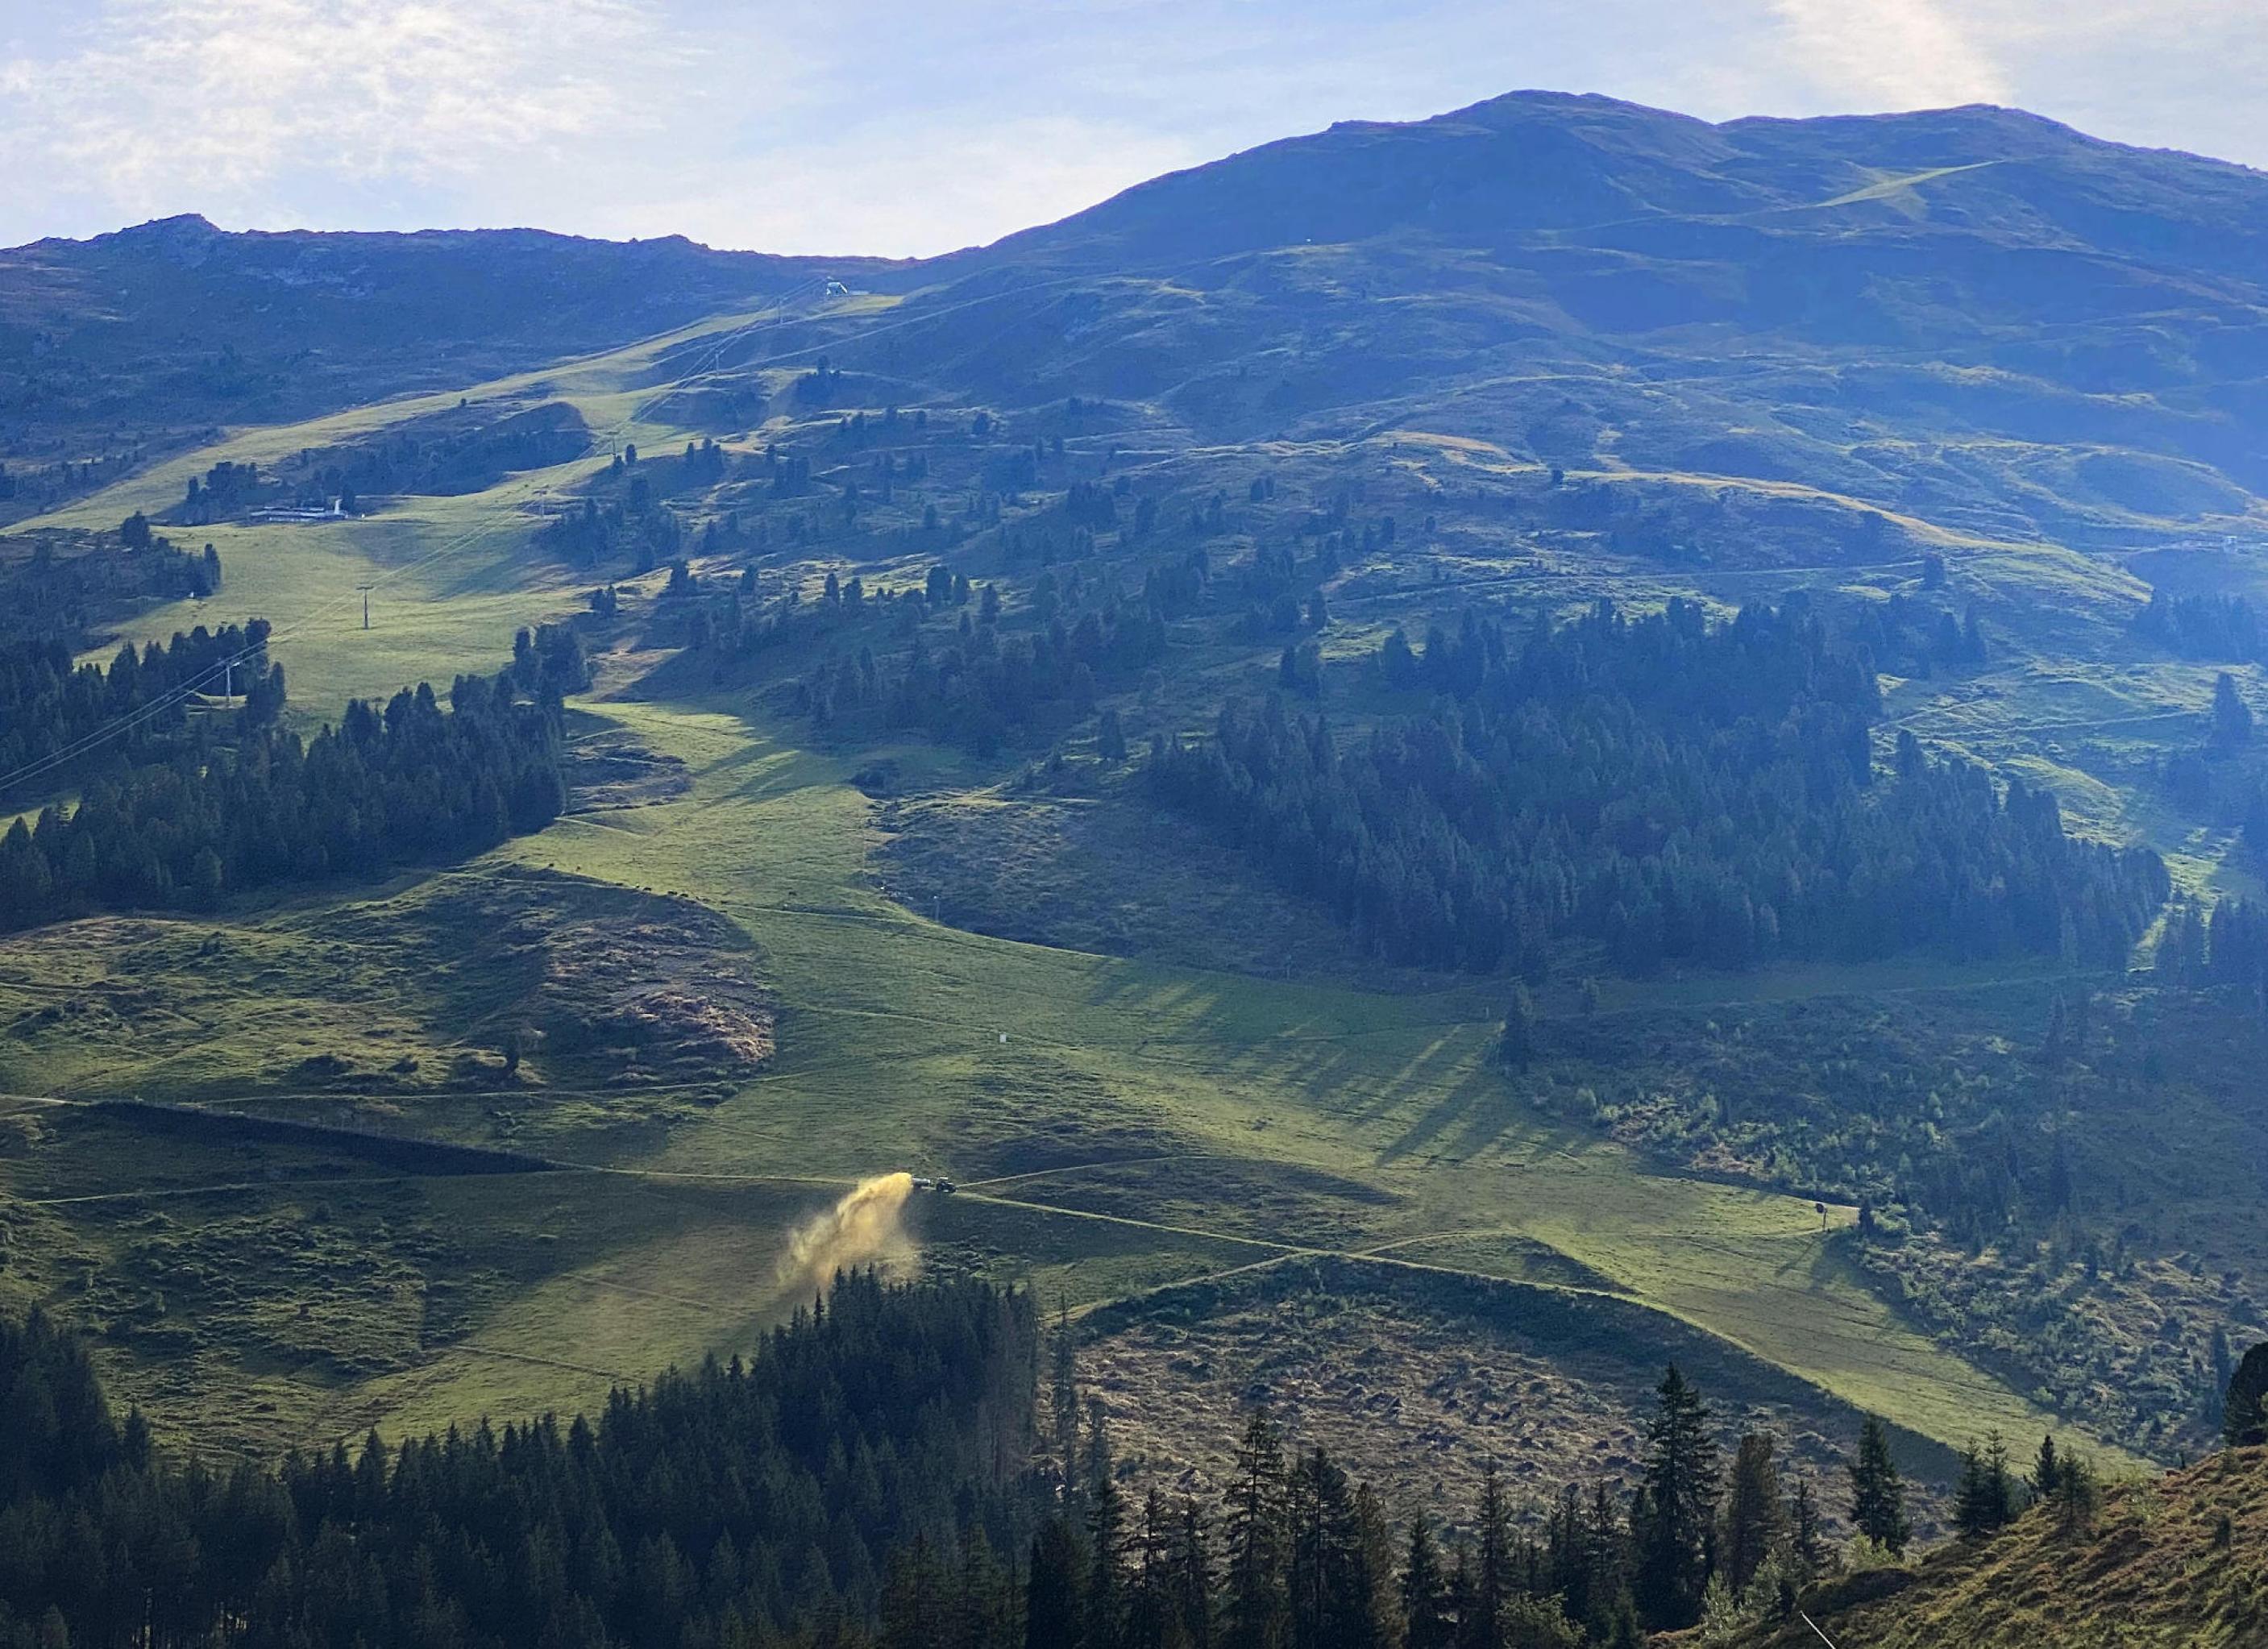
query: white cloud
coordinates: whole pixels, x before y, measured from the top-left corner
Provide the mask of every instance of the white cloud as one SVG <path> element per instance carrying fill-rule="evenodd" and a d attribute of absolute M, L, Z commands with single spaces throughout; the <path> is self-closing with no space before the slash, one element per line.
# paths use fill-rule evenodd
<path fill-rule="evenodd" d="M 2012 83 L 2002 66 L 1943 0 L 1771 0 L 1771 8 L 1786 33 L 1774 68 L 1811 81 L 1830 95 L 1845 99 L 1862 111 L 1926 107 L 2009 100 Z"/>
<path fill-rule="evenodd" d="M 1713 118 L 1903 108 L 1980 100 L 2017 104 L 2107 136 L 2268 162 L 2253 86 L 2268 78 L 2261 0 L 0 0 L 0 244 L 195 210 L 231 227 L 413 227 L 530 224 L 583 233 L 684 233 L 720 245 L 898 254 L 941 251 L 1064 215 L 1154 173 L 1344 119 L 1415 118 L 1522 86 L 1602 92 Z"/>
<path fill-rule="evenodd" d="M 298 184 L 313 179 L 351 192 L 460 183 L 501 162 L 644 123 L 649 98 L 671 65 L 673 50 L 651 12 L 633 0 L 111 0 L 55 55 L 0 63 L 0 159 L 11 175 L 99 196 L 126 215 L 206 208 L 239 221 L 263 221 L 297 204 Z"/>

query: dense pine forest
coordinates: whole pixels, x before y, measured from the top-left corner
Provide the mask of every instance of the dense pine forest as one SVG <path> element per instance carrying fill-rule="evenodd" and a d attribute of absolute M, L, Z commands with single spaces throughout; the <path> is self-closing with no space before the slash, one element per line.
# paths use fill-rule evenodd
<path fill-rule="evenodd" d="M 1434 629 L 1418 651 L 1395 631 L 1375 661 L 1387 687 L 1432 700 L 1426 712 L 1387 719 L 1362 739 L 1343 743 L 1321 717 L 1292 714 L 1279 701 L 1224 707 L 1211 740 L 1158 740 L 1149 766 L 1156 795 L 1252 851 L 1290 888 L 1323 901 L 1378 953 L 1398 962 L 1487 972 L 1507 963 L 1538 977 L 1568 941 L 1596 944 L 1615 968 L 1637 975 L 1683 962 L 1734 968 L 1783 958 L 1866 960 L 1921 948 L 1962 959 L 2033 953 L 2100 966 L 2121 958 L 2169 892 L 2166 871 L 2154 852 L 2089 845 L 2066 836 L 2054 799 L 1959 762 L 1933 761 L 1903 735 L 1888 782 L 1877 782 L 1869 728 L 1880 708 L 1869 656 L 1837 646 L 1807 607 L 1750 608 L 1716 626 L 1694 604 L 1675 600 L 1662 614 L 1632 621 L 1605 602 L 1576 623 L 1514 634 L 1471 615 L 1454 637 Z"/>
<path fill-rule="evenodd" d="M 54 528 L 28 534 L 28 552 L 17 560 L 0 560 L 0 644 L 59 637 L 76 649 L 100 635 L 100 624 L 114 614 L 140 601 L 207 598 L 222 588 L 221 560 L 211 544 L 193 552 L 149 531 L 146 520 L 135 516 L 114 533 Z"/>
<path fill-rule="evenodd" d="M 1913 1537 L 1906 1489 L 1881 1424 L 1863 1423 L 1836 1506 L 1853 1534 L 1839 1546 L 1809 1478 L 1783 1479 L 1774 1439 L 1751 1431 L 1727 1454 L 1704 1396 L 1673 1366 L 1657 1388 L 1637 1483 L 1571 1483 L 1546 1507 L 1517 1507 L 1493 1465 L 1455 1528 L 1396 1520 L 1320 1447 L 1294 1449 L 1256 1411 L 1217 1494 L 1134 1492 L 1098 1402 L 1081 1395 L 1071 1330 L 1057 1331 L 1042 1404 L 1040 1336 L 1030 1295 L 971 1280 L 897 1286 L 868 1273 L 838 1277 L 830 1293 L 771 1333 L 755 1354 L 614 1394 L 600 1415 L 478 1427 L 220 1469 L 156 1446 L 138 1411 L 116 1419 L 77 1341 L 42 1315 L 0 1327 L 0 1384 L 14 1423 L 0 1433 L 0 1645 L 9 1649 L 191 1649 L 202 1645 L 686 1649 L 799 1645 L 918 1649 L 1553 1649 L 1639 1645 L 1646 1631 L 1789 1617 L 1804 1586 L 1846 1564 L 1896 1560 Z M 1986 1541 L 2041 1501 L 2057 1519 L 2082 1523 L 2096 1493 L 2092 1468 L 2045 1441 L 2027 1473 L 1995 1438 L 1965 1454 L 1953 1517 L 1962 1539 Z M 2265 1347 L 2232 1384 L 2232 1441 L 2257 1431 Z"/>
<path fill-rule="evenodd" d="M 1012 1549 L 1026 1526 L 1035 1330 L 1028 1297 L 975 1283 L 907 1290 L 857 1277 L 770 1336 L 758 1354 L 616 1393 L 600 1416 L 532 1421 L 290 1458 L 276 1471 L 245 1464 L 222 1469 L 155 1450 L 138 1413 L 115 1422 L 76 1342 L 40 1318 L 0 1332 L 0 1380 L 12 1422 L 0 1432 L 0 1643 L 23 1646 L 378 1645 L 667 1645 L 864 1642 L 880 1594 L 885 1553 L 913 1543 Z"/>
<path fill-rule="evenodd" d="M 282 675 L 265 656 L 269 625 L 258 619 L 210 631 L 202 625 L 140 650 L 123 644 L 107 666 L 74 664 L 74 644 L 66 633 L 0 644 L 0 774 L 33 769 L 15 787 L 39 789 L 38 779 L 120 722 L 124 732 L 104 741 L 103 758 L 114 762 L 176 743 L 187 725 L 192 698 L 244 696 L 247 722 L 265 725 L 282 706 Z"/>
<path fill-rule="evenodd" d="M 19 816 L 0 839 L 0 929 L 23 927 L 98 909 L 206 908 L 227 892 L 473 853 L 548 824 L 564 806 L 563 698 L 586 681 L 579 639 L 564 626 L 520 633 L 513 660 L 494 676 L 460 675 L 450 688 L 446 712 L 429 684 L 400 692 L 382 707 L 356 700 L 309 741 L 277 723 L 286 691 L 282 670 L 261 654 L 268 627 L 256 619 L 243 630 L 197 631 L 138 655 L 124 647 L 107 672 L 91 666 L 57 674 L 52 645 L 11 681 L 21 715 L 6 721 L 35 764 L 71 755 L 74 740 L 113 717 L 137 714 L 137 740 L 97 751 L 76 806 L 46 806 L 32 823 Z M 188 688 L 217 679 L 225 660 L 247 677 L 240 710 L 187 714 Z M 33 773 L 51 786 L 57 771 L 34 764 Z"/>

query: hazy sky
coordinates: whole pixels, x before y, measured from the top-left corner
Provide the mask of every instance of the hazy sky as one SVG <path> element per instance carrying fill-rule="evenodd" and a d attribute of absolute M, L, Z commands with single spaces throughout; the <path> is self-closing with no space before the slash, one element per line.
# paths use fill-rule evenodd
<path fill-rule="evenodd" d="M 2268 167 L 2268 33 L 2261 0 L 58 0 L 0 1 L 0 246 L 195 210 L 230 228 L 534 225 L 615 238 L 681 232 L 713 245 L 797 252 L 930 254 L 1074 211 L 1145 177 L 1344 118 L 1417 118 L 1522 86 L 1603 92 L 1711 117 L 1887 110 L 1973 101 L 2014 103 L 2124 142 L 2182 147 Z"/>

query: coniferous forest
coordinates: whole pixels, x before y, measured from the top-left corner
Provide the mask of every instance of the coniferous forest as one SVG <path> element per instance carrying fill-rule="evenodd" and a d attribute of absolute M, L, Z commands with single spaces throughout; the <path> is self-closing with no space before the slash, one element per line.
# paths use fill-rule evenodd
<path fill-rule="evenodd" d="M 122 722 L 121 755 L 144 754 L 177 741 L 187 724 L 191 695 L 245 696 L 247 719 L 264 725 L 282 705 L 282 677 L 264 655 L 270 627 L 263 620 L 175 634 L 170 643 L 122 646 L 108 666 L 74 664 L 75 641 L 67 631 L 0 644 L 0 771 L 11 774 L 28 767 L 45 769 L 66 758 L 89 736 Z"/>
<path fill-rule="evenodd" d="M 0 1433 L 0 1644 L 27 1646 L 350 1645 L 654 1645 L 865 1642 L 888 1552 L 915 1542 L 1010 1548 L 1025 1527 L 1035 1324 L 1027 1297 L 976 1284 L 893 1290 L 868 1277 L 845 1279 L 823 1306 L 774 1332 L 754 1358 L 664 1377 L 646 1390 L 616 1392 L 601 1415 L 554 1417 L 289 1458 L 277 1469 L 214 1466 L 155 1449 L 138 1413 L 115 1422 L 77 1343 L 40 1318 L 0 1331 L 0 1379 L 11 1421 Z"/>
<path fill-rule="evenodd" d="M 123 649 L 107 672 L 91 666 L 58 674 L 46 652 L 12 681 L 20 718 L 8 720 L 35 762 L 69 756 L 83 727 L 141 707 L 138 740 L 101 750 L 75 806 L 47 806 L 31 824 L 19 816 L 0 839 L 0 930 L 102 909 L 208 907 L 226 892 L 473 853 L 548 824 L 565 806 L 561 699 L 585 681 L 579 638 L 563 626 L 521 633 L 513 660 L 494 676 L 460 675 L 449 690 L 447 711 L 428 684 L 399 692 L 383 706 L 354 700 L 310 740 L 276 724 L 284 701 L 284 675 L 261 651 L 268 626 L 257 620 L 245 629 L 179 637 L 167 648 Z M 186 687 L 212 680 L 225 659 L 242 678 L 240 710 L 188 711 Z"/>
<path fill-rule="evenodd" d="M 1636 1482 L 1570 1483 L 1548 1505 L 1518 1505 L 1492 1464 L 1453 1525 L 1397 1518 L 1319 1447 L 1295 1448 L 1256 1410 L 1216 1491 L 1140 1493 L 1113 1449 L 1101 1402 L 1083 1395 L 1069 1325 L 1054 1333 L 1047 1371 L 1031 1295 L 976 1281 L 891 1285 L 870 1272 L 844 1274 L 753 1354 L 614 1392 L 600 1414 L 494 1424 L 220 1468 L 156 1445 L 138 1410 L 116 1418 L 78 1342 L 40 1314 L 0 1327 L 0 1384 L 13 1423 L 0 1433 L 0 1644 L 6 1649 L 195 1649 L 216 1645 L 425 1649 L 742 1649 L 778 1645 L 911 1649 L 1572 1649 L 1639 1645 L 1648 1631 L 1789 1617 L 1800 1588 L 1845 1563 L 1828 1520 L 1847 1523 L 1859 1562 L 1897 1557 L 1912 1538 L 1907 1490 L 1881 1423 L 1863 1421 L 1830 1507 L 1810 1477 L 1784 1471 L 1774 1438 L 1749 1431 L 1727 1454 L 1705 1396 L 1673 1366 L 1654 1392 Z M 2028 1475 L 1996 1436 L 1965 1453 L 1954 1517 L 1964 1539 L 1989 1540 L 2038 1500 L 2066 1514 L 2095 1492 L 2090 1465 L 2046 1442 Z"/>
<path fill-rule="evenodd" d="M 0 642 L 12 644 L 27 639 L 60 638 L 76 649 L 100 633 L 101 620 L 123 607 L 149 600 L 205 599 L 222 589 L 222 568 L 217 550 L 209 543 L 199 552 L 177 547 L 168 539 L 151 533 L 145 518 L 129 517 L 114 534 L 49 528 L 32 536 L 30 553 L 18 561 L 0 560 Z"/>
<path fill-rule="evenodd" d="M 1876 775 L 1869 729 L 1880 709 L 1871 661 L 1837 646 L 1806 607 L 1749 608 L 1721 626 L 1676 600 L 1660 615 L 1632 621 L 1604 603 L 1576 623 L 1515 634 L 1471 616 L 1455 637 L 1434 630 L 1419 652 L 1395 631 L 1376 659 L 1387 686 L 1428 696 L 1432 706 L 1343 742 L 1320 716 L 1293 714 L 1279 701 L 1225 706 L 1210 740 L 1158 740 L 1150 768 L 1156 794 L 1253 852 L 1288 887 L 1323 901 L 1379 954 L 1401 963 L 1486 972 L 1507 964 L 1538 977 L 1568 941 L 1595 943 L 1616 969 L 1636 974 L 1677 963 L 1734 968 L 1784 958 L 1860 961 L 1923 948 L 1962 960 L 2034 953 L 2097 966 L 2120 958 L 2168 895 L 2168 876 L 2154 852 L 2090 845 L 2066 835 L 2054 799 L 1959 762 L 1933 760 L 1902 736 L 1888 777 Z"/>

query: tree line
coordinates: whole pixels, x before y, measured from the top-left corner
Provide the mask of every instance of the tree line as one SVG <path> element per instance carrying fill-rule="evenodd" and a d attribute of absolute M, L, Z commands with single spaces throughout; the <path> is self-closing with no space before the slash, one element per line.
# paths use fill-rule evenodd
<path fill-rule="evenodd" d="M 41 1317 L 0 1328 L 0 1382 L 11 1418 L 0 1431 L 0 1649 L 600 1649 L 867 1644 L 887 1552 L 915 1543 L 1014 1549 L 1029 1523 L 1026 1508 L 1035 1328 L 1027 1296 L 974 1281 L 905 1289 L 852 1276 L 768 1337 L 756 1355 L 614 1393 L 598 1415 L 514 1423 L 291 1456 L 275 1470 L 245 1463 L 224 1469 L 157 1449 L 139 1412 L 115 1419 L 77 1343 Z"/>
<path fill-rule="evenodd" d="M 99 636 L 99 626 L 129 607 L 151 601 L 207 598 L 222 588 L 222 570 L 217 549 L 208 543 L 201 554 L 180 549 L 165 537 L 147 534 L 139 543 L 128 542 L 123 534 L 46 528 L 29 534 L 30 554 L 0 567 L 0 642 L 52 639 L 77 652 Z"/>
<path fill-rule="evenodd" d="M 1492 1461 L 1464 1527 L 1444 1530 L 1424 1514 L 1397 1528 L 1373 1486 L 1354 1483 L 1322 1447 L 1292 1450 L 1263 1415 L 1251 1416 L 1218 1495 L 1131 1498 L 1100 1404 L 1081 1393 L 1069 1328 L 1056 1335 L 1048 1375 L 1030 1295 L 971 1279 L 894 1286 L 869 1273 L 837 1276 L 831 1292 L 771 1332 L 754 1355 L 613 1392 L 598 1415 L 478 1426 L 218 1469 L 158 1447 L 138 1411 L 116 1418 L 77 1340 L 37 1312 L 0 1330 L 0 1649 L 1631 1649 L 1648 1631 L 1701 1626 L 1712 1640 L 1749 1621 L 1789 1617 L 1804 1584 L 1842 1565 L 1896 1560 L 1912 1538 L 1907 1491 L 1881 1423 L 1867 1417 L 1846 1466 L 1843 1508 L 1852 1542 L 1838 1552 L 1809 1477 L 1784 1480 L 1772 1437 L 1749 1431 L 1727 1456 L 1703 1396 L 1673 1366 L 1657 1388 L 1637 1484 L 1570 1484 L 1539 1517 L 1520 1518 Z M 2037 1502 L 2075 1534 L 2095 1508 L 2092 1468 L 2044 1438 L 2029 1477 L 2015 1471 L 1997 1436 L 1964 1452 L 1954 1513 L 1962 1539 L 1988 1541 Z M 2251 1351 L 2230 1380 L 2231 1446 L 2259 1442 L 2268 1345 Z"/>
<path fill-rule="evenodd" d="M 1492 1461 L 1462 1529 L 1444 1530 L 1425 1513 L 1397 1529 L 1371 1484 L 1355 1483 L 1321 1446 L 1292 1452 L 1263 1414 L 1250 1417 L 1216 1505 L 1189 1496 L 1172 1505 L 1153 1487 L 1138 1508 L 1128 1502 L 1116 1470 L 1101 1405 L 1089 1402 L 1083 1420 L 1059 1350 L 1047 1441 L 1052 1505 L 1031 1544 L 1020 1595 L 982 1605 L 931 1552 L 903 1555 L 885 1598 L 883 1649 L 941 1649 L 962 1644 L 1076 1649 L 1572 1649 L 1640 1645 L 1650 1630 L 1691 1626 L 1712 1610 L 1761 1616 L 1783 1609 L 1803 1583 L 1834 1563 L 1822 1511 L 1808 1477 L 1784 1485 L 1772 1439 L 1750 1432 L 1727 1463 L 1701 1395 L 1673 1366 L 1657 1390 L 1639 1483 L 1627 1495 L 1609 1482 L 1569 1485 L 1538 1520 L 1521 1520 Z M 1907 1540 L 1904 1488 L 1881 1427 L 1870 1421 L 1852 1472 L 1853 1516 L 1893 1552 Z M 976 1638 L 939 1636 L 912 1601 L 941 1593 L 957 1602 L 946 1615 L 998 1622 Z"/>
<path fill-rule="evenodd" d="M 1870 658 L 1837 644 L 1806 607 L 1753 607 L 1715 625 L 1693 604 L 1674 600 L 1664 613 L 1632 621 L 1605 601 L 1575 622 L 1515 634 L 1469 614 L 1455 636 L 1434 629 L 1419 652 L 1395 630 L 1374 659 L 1382 684 L 1430 702 L 1346 742 L 1320 716 L 1292 714 L 1279 698 L 1224 706 L 1210 740 L 1155 740 L 1148 773 L 1156 796 L 1244 846 L 1289 887 L 1322 901 L 1376 953 L 1400 963 L 1485 972 L 1508 965 L 1536 979 L 1568 942 L 1597 945 L 1616 969 L 1642 975 L 1671 962 L 1738 968 L 1783 958 L 1866 960 L 1926 947 L 1962 960 L 2029 952 L 2100 966 L 2121 961 L 2170 889 L 2155 853 L 2085 843 L 2065 833 L 2054 797 L 1958 761 L 1933 760 L 1902 734 L 1888 784 L 1877 783 L 1869 730 L 1880 707 Z"/>
<path fill-rule="evenodd" d="M 1750 1623 L 1792 1619 L 1805 1585 L 1845 1568 L 1902 1562 L 1914 1535 L 1908 1490 L 1883 1423 L 1867 1416 L 1844 1468 L 1839 1507 L 1850 1538 L 1838 1545 L 1810 1476 L 1784 1472 L 1771 1433 L 1748 1430 L 1727 1452 L 1703 1395 L 1674 1365 L 1656 1388 L 1636 1484 L 1572 1483 L 1539 1514 L 1520 1515 L 1492 1460 L 1461 1526 L 1444 1528 L 1424 1513 L 1397 1528 L 1372 1485 L 1355 1483 L 1321 1446 L 1292 1450 L 1263 1414 L 1250 1415 L 1219 1495 L 1169 1499 L 1153 1486 L 1136 1503 L 1114 1454 L 1101 1403 L 1080 1397 L 1068 1332 L 1057 1334 L 1041 1439 L 1040 1517 L 1020 1574 L 985 1549 L 952 1552 L 919 1542 L 895 1555 L 882 1597 L 880 1649 L 1635 1649 L 1651 1632 L 1701 1627 L 1703 1641 L 1720 1641 Z M 1988 1542 L 2037 1503 L 2049 1505 L 2066 1531 L 2083 1530 L 2096 1502 L 2093 1467 L 2043 1437 L 2030 1476 L 2017 1473 L 1997 1434 L 1965 1450 L 1953 1512 L 1962 1540 Z M 2268 1365 L 2264 1346 L 2239 1378 L 2257 1429 Z"/>
<path fill-rule="evenodd" d="M 429 683 L 399 692 L 383 706 L 356 700 L 310 741 L 273 722 L 285 694 L 281 667 L 266 664 L 228 742 L 204 726 L 88 781 L 76 806 L 49 804 L 31 824 L 19 816 L 0 839 L 0 929 L 32 925 L 100 909 L 207 907 L 230 891 L 475 853 L 548 824 L 565 806 L 562 696 L 585 684 L 580 641 L 567 626 L 522 633 L 513 660 L 495 676 L 460 675 L 452 686 L 446 712 Z"/>
<path fill-rule="evenodd" d="M 2183 658 L 2249 663 L 2267 658 L 2260 615 L 2245 596 L 2175 595 L 2154 588 L 2146 607 L 2132 622 L 2132 632 Z"/>
<path fill-rule="evenodd" d="M 108 666 L 75 662 L 74 637 L 58 632 L 0 644 L 0 775 L 59 760 L 92 734 L 122 720 L 129 724 L 122 734 L 105 741 L 99 760 L 124 761 L 177 740 L 188 725 L 191 697 L 243 694 L 246 720 L 255 725 L 272 720 L 283 703 L 282 674 L 264 656 L 269 625 L 257 618 L 210 631 L 202 624 L 164 643 L 122 644 Z"/>

